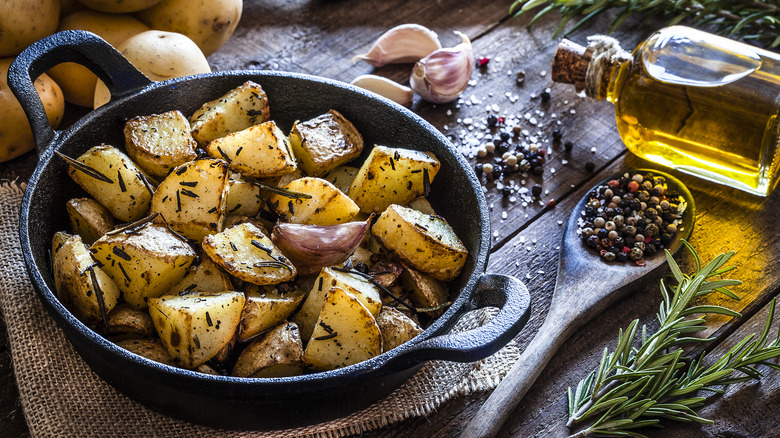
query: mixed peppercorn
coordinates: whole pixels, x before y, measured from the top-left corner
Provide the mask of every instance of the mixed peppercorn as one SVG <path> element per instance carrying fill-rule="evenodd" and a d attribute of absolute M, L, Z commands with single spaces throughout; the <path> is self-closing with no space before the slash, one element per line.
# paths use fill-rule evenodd
<path fill-rule="evenodd" d="M 644 265 L 644 259 L 669 245 L 678 231 L 687 204 L 678 192 L 668 190 L 666 179 L 651 172 L 642 173 L 628 172 L 597 187 L 590 192 L 579 222 L 578 233 L 587 247 L 597 252 L 605 260 L 611 262 L 635 261 L 639 266 Z"/>

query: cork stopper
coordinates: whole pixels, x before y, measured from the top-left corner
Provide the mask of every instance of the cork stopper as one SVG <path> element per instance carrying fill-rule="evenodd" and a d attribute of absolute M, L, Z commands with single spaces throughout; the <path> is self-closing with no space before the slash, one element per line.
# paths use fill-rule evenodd
<path fill-rule="evenodd" d="M 592 51 L 583 46 L 571 41 L 567 39 L 563 39 L 560 43 L 554 57 L 551 71 L 552 79 L 554 82 L 573 84 L 578 92 L 584 88 L 588 66 L 591 60 Z"/>

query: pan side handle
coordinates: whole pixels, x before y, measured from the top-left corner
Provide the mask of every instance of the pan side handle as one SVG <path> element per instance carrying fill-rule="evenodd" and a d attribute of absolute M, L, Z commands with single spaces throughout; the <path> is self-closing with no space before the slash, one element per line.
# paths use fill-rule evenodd
<path fill-rule="evenodd" d="M 395 357 L 388 366 L 404 368 L 430 360 L 442 360 L 458 362 L 470 362 L 482 359 L 498 351 L 517 335 L 527 322 L 530 315 L 530 295 L 524 284 L 514 277 L 500 274 L 485 273 L 480 277 L 464 310 L 469 310 L 489 306 L 500 307 L 500 312 L 487 323 L 477 328 L 463 332 L 449 333 L 425 340 Z"/>
<path fill-rule="evenodd" d="M 38 154 L 40 157 L 46 148 L 56 138 L 56 132 L 49 124 L 44 107 L 34 87 L 34 80 L 51 68 L 63 62 L 74 62 L 85 66 L 102 80 L 107 86 L 113 98 L 132 93 L 152 82 L 139 71 L 111 45 L 95 34 L 86 31 L 70 30 L 56 33 L 32 44 L 19 55 L 10 66 L 8 76 L 8 84 L 24 110 L 32 128 Z"/>

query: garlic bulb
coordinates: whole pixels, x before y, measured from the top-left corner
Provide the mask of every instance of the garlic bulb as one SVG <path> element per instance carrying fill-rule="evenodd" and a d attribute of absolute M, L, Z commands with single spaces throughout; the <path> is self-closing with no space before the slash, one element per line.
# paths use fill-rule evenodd
<path fill-rule="evenodd" d="M 353 58 L 353 62 L 360 60 L 368 62 L 375 67 L 380 67 L 386 64 L 414 62 L 441 48 L 437 34 L 426 27 L 416 24 L 403 24 L 389 30 L 379 37 L 368 52 Z"/>
<path fill-rule="evenodd" d="M 439 49 L 416 63 L 410 78 L 411 88 L 424 99 L 432 103 L 447 103 L 455 100 L 466 88 L 470 79 L 474 63 L 472 47 L 469 39 L 464 33 L 454 32 L 462 38 L 462 42 L 453 48 Z"/>
<path fill-rule="evenodd" d="M 350 84 L 373 92 L 402 105 L 409 107 L 412 103 L 414 94 L 412 89 L 386 78 L 375 75 L 366 74 L 356 77 Z"/>
<path fill-rule="evenodd" d="M 367 230 L 371 219 L 364 222 L 352 222 L 327 226 L 284 223 L 277 223 L 272 233 L 271 238 L 274 243 L 285 256 L 290 259 L 301 274 L 312 274 L 318 272 L 323 267 L 334 265 L 343 262 L 353 253 L 362 240 Z"/>

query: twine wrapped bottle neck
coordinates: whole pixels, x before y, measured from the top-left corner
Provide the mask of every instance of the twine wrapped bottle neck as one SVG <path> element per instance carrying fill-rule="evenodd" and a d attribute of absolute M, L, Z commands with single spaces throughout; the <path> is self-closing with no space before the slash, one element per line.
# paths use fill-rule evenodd
<path fill-rule="evenodd" d="M 606 97 L 612 70 L 621 63 L 631 60 L 631 54 L 621 48 L 618 41 L 613 38 L 602 35 L 588 36 L 588 46 L 584 47 L 565 39 L 560 43 L 553 62 L 552 71 L 552 79 L 557 82 L 573 84 L 578 92 L 584 91 L 587 96 L 602 100 Z"/>

